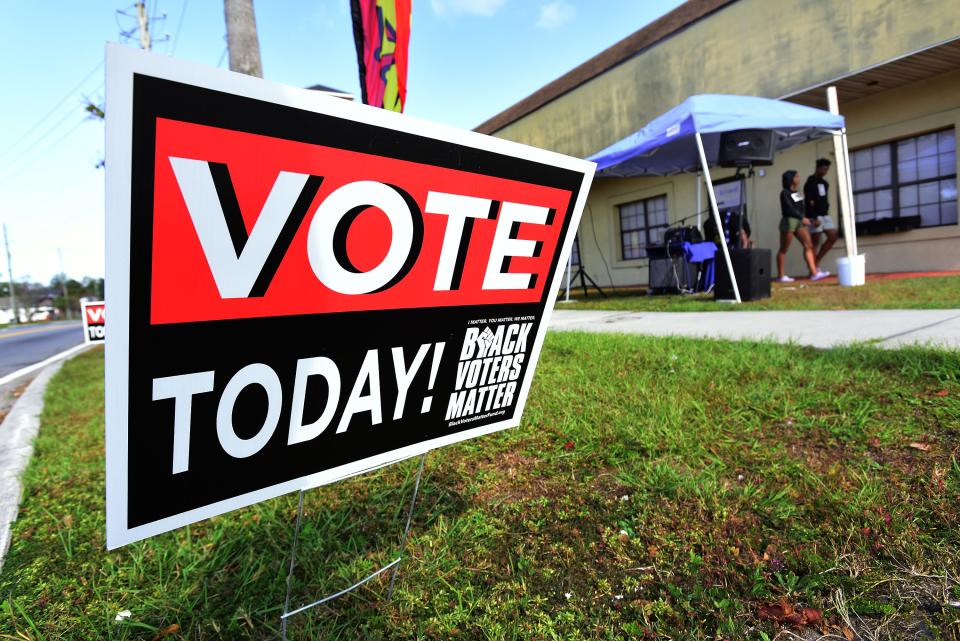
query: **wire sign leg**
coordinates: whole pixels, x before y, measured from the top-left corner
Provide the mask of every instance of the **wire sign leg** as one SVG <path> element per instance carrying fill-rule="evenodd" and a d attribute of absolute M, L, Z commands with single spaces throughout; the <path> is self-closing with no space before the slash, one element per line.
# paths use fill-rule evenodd
<path fill-rule="evenodd" d="M 304 490 L 300 490 L 298 500 L 298 506 L 295 529 L 291 551 L 291 555 L 288 573 L 286 580 L 286 592 L 281 620 L 281 635 L 282 641 L 286 641 L 287 633 L 287 626 L 292 577 L 295 565 L 298 538 L 301 525 L 303 508 Z"/>
<path fill-rule="evenodd" d="M 412 518 L 424 467 L 426 452 L 420 458 L 417 474 L 408 511 L 400 549 L 400 556 L 396 565 L 394 566 L 387 594 L 387 602 L 391 601 L 397 576 L 399 571 L 399 562 L 402 558 L 408 541 Z"/>
<path fill-rule="evenodd" d="M 392 597 L 400 564 L 407 544 L 417 497 L 423 474 L 426 452 L 420 456 L 417 473 L 404 527 L 399 556 L 388 564 L 349 587 L 291 611 L 290 606 L 293 573 L 296 563 L 296 556 L 298 541 L 302 520 L 304 490 L 299 492 L 297 515 L 291 552 L 291 556 L 286 583 L 286 592 L 281 620 L 281 641 L 287 641 L 287 622 L 290 617 L 337 598 L 354 590 L 387 571 L 392 570 L 387 596 L 388 602 Z"/>

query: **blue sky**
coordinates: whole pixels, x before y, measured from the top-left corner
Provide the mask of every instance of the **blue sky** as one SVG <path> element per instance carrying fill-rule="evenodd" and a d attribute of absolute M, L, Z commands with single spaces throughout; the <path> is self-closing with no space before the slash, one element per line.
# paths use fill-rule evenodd
<path fill-rule="evenodd" d="M 0 80 L 4 89 L 0 135 L 0 221 L 8 226 L 15 277 L 46 282 L 59 271 L 57 251 L 62 249 L 65 273 L 73 277 L 103 275 L 103 170 L 94 168 L 103 151 L 103 124 L 83 117 L 83 98 L 103 99 L 103 44 L 120 40 L 120 30 L 135 27 L 135 20 L 116 14 L 128 5 L 101 0 L 37 2 L 6 0 L 0 22 Z M 681 3 L 676 0 L 414 0 L 406 113 L 465 128 L 473 127 Z M 300 86 L 322 83 L 360 96 L 348 0 L 254 0 L 265 79 Z M 147 0 L 151 16 L 167 16 L 153 23 L 153 36 L 158 39 L 156 53 L 226 68 L 223 9 L 221 0 Z M 0 278 L 6 279 L 6 261 L 0 259 Z"/>

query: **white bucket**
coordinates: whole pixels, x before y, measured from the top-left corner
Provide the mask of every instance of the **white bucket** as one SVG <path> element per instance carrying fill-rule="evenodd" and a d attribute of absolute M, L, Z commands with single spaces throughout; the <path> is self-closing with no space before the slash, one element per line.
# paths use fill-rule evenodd
<path fill-rule="evenodd" d="M 853 257 L 852 259 L 844 256 L 837 259 L 838 278 L 840 286 L 848 287 L 853 286 L 860 286 L 865 284 L 865 255 L 861 254 Z"/>

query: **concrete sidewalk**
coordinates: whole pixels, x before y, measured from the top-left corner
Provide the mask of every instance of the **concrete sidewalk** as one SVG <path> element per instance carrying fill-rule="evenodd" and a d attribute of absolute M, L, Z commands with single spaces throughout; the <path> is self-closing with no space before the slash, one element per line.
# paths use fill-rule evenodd
<path fill-rule="evenodd" d="M 20 478 L 29 463 L 33 450 L 33 441 L 38 431 L 44 396 L 48 382 L 63 364 L 63 360 L 59 360 L 43 369 L 29 385 L 0 425 L 0 570 L 2 567 L 4 557 L 10 545 L 10 535 L 12 523 L 17 518 L 22 489 Z"/>
<path fill-rule="evenodd" d="M 943 348 L 960 349 L 960 309 L 944 310 L 885 310 L 713 312 L 635 312 L 557 309 L 553 313 L 549 329 L 557 331 L 585 331 L 630 333 L 663 336 L 671 335 L 720 338 L 735 340 L 774 340 L 824 348 L 859 342 L 869 342 L 878 346 L 895 348 L 906 345 L 928 345 Z"/>

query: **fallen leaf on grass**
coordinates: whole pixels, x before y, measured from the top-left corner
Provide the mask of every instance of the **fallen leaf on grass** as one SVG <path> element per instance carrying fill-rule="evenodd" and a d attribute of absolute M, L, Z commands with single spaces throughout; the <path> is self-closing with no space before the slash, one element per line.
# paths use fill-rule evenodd
<path fill-rule="evenodd" d="M 949 391 L 945 389 L 943 389 L 936 392 L 935 391 L 935 396 L 940 397 L 945 397 L 949 395 Z"/>
<path fill-rule="evenodd" d="M 177 632 L 180 630 L 179 624 L 174 623 L 159 631 L 150 641 L 158 641 L 164 637 Z"/>
<path fill-rule="evenodd" d="M 813 608 L 805 607 L 798 611 L 785 598 L 781 598 L 780 602 L 774 605 L 768 604 L 761 604 L 758 609 L 758 614 L 759 618 L 768 620 L 778 623 L 794 625 L 820 625 L 823 621 L 822 612 Z"/>
<path fill-rule="evenodd" d="M 909 447 L 926 452 L 930 450 L 930 445 L 925 443 L 919 442 L 910 442 Z"/>
<path fill-rule="evenodd" d="M 809 625 L 820 625 L 823 620 L 822 613 L 814 608 L 806 607 L 801 610 L 806 623 Z"/>
<path fill-rule="evenodd" d="M 847 626 L 843 626 L 842 632 L 845 638 L 849 641 L 854 641 L 856 636 L 852 629 Z"/>
<path fill-rule="evenodd" d="M 575 445 L 573 441 L 571 440 L 572 441 L 567 441 L 563 446 L 565 450 L 570 450 L 574 449 Z"/>

